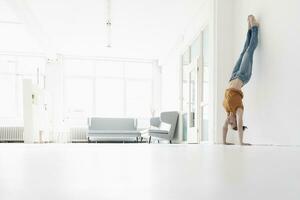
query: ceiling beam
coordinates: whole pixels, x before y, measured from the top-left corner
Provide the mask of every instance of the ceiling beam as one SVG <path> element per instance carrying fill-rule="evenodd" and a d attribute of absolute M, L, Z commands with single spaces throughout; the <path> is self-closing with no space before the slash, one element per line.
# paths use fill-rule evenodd
<path fill-rule="evenodd" d="M 30 34 L 35 39 L 42 50 L 47 56 L 48 57 L 53 58 L 51 57 L 55 57 L 56 53 L 51 42 L 49 37 L 43 29 L 41 25 L 36 17 L 33 13 L 28 5 L 26 0 L 6 0 L 7 3 L 12 9 L 15 13 L 20 22 L 25 25 Z"/>
<path fill-rule="evenodd" d="M 0 24 L 23 24 L 21 22 L 15 21 L 1 20 L 0 19 Z"/>

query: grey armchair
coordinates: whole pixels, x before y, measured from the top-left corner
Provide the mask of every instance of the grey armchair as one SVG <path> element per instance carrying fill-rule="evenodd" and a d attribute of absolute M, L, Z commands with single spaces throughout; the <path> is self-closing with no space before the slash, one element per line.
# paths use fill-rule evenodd
<path fill-rule="evenodd" d="M 169 112 L 163 112 L 160 114 L 160 118 L 156 117 L 157 118 L 151 118 L 150 123 L 151 126 L 157 127 L 157 129 L 150 128 L 148 131 L 149 137 L 149 141 L 147 142 L 151 143 L 151 139 L 152 137 L 157 138 L 158 142 L 159 142 L 160 139 L 168 140 L 171 144 L 175 133 L 177 125 L 179 113 L 176 111 L 171 111 Z"/>

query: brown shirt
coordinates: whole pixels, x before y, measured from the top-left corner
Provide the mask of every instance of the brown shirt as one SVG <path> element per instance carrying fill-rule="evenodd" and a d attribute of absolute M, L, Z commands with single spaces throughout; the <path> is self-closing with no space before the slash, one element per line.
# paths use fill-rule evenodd
<path fill-rule="evenodd" d="M 231 112 L 235 114 L 238 108 L 240 108 L 244 109 L 242 100 L 243 98 L 243 92 L 240 90 L 234 88 L 230 88 L 225 91 L 225 96 L 224 100 L 223 105 L 225 109 L 228 114 Z"/>

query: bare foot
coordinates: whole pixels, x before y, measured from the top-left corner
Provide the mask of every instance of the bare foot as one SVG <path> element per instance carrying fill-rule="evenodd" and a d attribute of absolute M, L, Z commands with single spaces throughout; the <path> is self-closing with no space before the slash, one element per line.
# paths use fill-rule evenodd
<path fill-rule="evenodd" d="M 245 146 L 251 146 L 251 144 L 249 143 L 243 143 L 240 145 Z"/>
<path fill-rule="evenodd" d="M 258 28 L 259 24 L 256 19 L 254 15 L 249 15 L 248 18 L 248 22 L 251 28 L 255 26 L 257 26 Z"/>

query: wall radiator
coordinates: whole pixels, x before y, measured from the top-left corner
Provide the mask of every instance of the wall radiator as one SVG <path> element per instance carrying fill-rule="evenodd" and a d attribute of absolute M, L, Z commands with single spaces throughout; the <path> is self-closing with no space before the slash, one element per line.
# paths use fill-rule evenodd
<path fill-rule="evenodd" d="M 70 128 L 70 141 L 73 142 L 86 142 L 87 140 L 87 135 L 88 129 L 86 128 Z"/>
<path fill-rule="evenodd" d="M 23 142 L 23 127 L 0 127 L 0 142 Z"/>
<path fill-rule="evenodd" d="M 22 127 L 0 127 L 0 142 L 23 142 L 23 132 L 24 128 Z M 69 142 L 86 142 L 87 140 L 87 128 L 70 128 L 69 138 L 66 140 Z"/>

